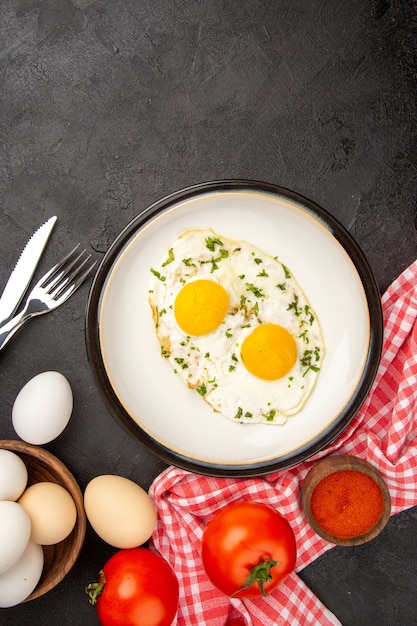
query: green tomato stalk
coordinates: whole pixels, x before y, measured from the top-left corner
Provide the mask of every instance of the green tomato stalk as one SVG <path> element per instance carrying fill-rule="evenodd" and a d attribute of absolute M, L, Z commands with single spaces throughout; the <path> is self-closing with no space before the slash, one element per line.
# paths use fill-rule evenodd
<path fill-rule="evenodd" d="M 264 585 L 272 580 L 272 576 L 270 572 L 271 568 L 277 565 L 277 561 L 274 560 L 268 557 L 264 557 L 263 561 L 257 565 L 252 568 L 248 576 L 244 582 L 238 590 L 232 594 L 232 597 L 241 591 L 249 589 L 254 583 L 258 583 L 262 595 L 265 596 L 269 595 L 265 592 Z"/>

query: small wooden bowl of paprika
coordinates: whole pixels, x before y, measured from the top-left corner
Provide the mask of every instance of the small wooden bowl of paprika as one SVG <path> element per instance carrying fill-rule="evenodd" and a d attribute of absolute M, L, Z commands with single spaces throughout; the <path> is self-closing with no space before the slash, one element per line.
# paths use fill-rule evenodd
<path fill-rule="evenodd" d="M 347 455 L 337 455 L 324 458 L 310 469 L 301 487 L 301 502 L 304 513 L 310 525 L 317 534 L 331 543 L 344 546 L 356 546 L 374 539 L 382 530 L 388 522 L 391 511 L 391 501 L 388 487 L 379 472 L 368 462 L 358 457 Z"/>

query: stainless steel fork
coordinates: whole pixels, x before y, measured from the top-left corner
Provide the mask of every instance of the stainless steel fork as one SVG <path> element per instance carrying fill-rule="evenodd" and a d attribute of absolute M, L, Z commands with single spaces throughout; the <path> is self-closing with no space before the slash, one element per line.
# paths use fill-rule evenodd
<path fill-rule="evenodd" d="M 85 280 L 95 266 L 97 262 L 89 263 L 90 255 L 86 255 L 86 251 L 78 252 L 79 244 L 44 275 L 33 288 L 28 297 L 22 311 L 5 324 L 0 327 L 0 351 L 24 323 L 33 317 L 53 310 L 65 302 Z"/>

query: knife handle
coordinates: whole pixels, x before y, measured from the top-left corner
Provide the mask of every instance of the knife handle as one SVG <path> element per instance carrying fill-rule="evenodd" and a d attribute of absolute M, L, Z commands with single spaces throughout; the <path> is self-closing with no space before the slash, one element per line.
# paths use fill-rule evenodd
<path fill-rule="evenodd" d="M 33 316 L 24 310 L 18 314 L 5 324 L 0 327 L 0 350 L 2 349 L 25 322 Z"/>

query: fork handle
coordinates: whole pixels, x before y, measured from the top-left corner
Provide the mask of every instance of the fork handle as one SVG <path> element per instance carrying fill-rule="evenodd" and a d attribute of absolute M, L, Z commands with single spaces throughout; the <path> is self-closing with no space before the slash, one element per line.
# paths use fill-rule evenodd
<path fill-rule="evenodd" d="M 28 313 L 26 308 L 19 313 L 6 323 L 0 326 L 0 350 L 5 346 L 12 337 L 23 325 L 27 320 L 31 318 L 33 314 Z"/>

